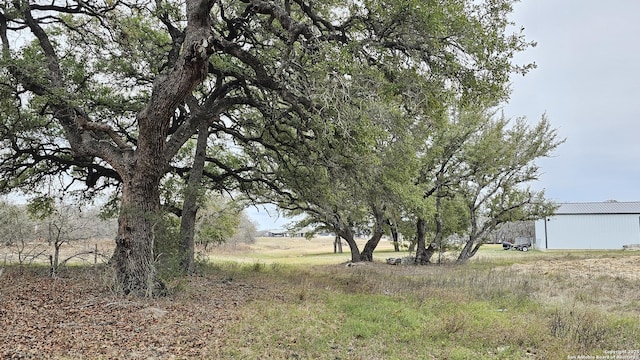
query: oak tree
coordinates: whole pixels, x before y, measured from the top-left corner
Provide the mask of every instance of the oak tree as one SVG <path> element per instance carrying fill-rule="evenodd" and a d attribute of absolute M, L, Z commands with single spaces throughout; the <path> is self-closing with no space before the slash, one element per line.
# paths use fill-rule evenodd
<path fill-rule="evenodd" d="M 539 219 L 552 214 L 556 206 L 544 197 L 544 191 L 532 190 L 530 183 L 539 179 L 540 169 L 536 161 L 542 158 L 551 156 L 554 150 L 565 141 L 557 135 L 557 130 L 552 128 L 545 115 L 539 122 L 531 125 L 523 117 L 512 121 L 503 117 L 487 119 L 487 127 L 480 133 L 474 135 L 465 145 L 462 152 L 465 175 L 460 181 L 458 191 L 469 212 L 469 227 L 463 247 L 458 256 L 458 262 L 464 262 L 476 254 L 481 245 L 489 241 L 489 235 L 501 225 L 507 223 Z"/>
<path fill-rule="evenodd" d="M 162 215 L 160 185 L 168 172 L 185 174 L 191 169 L 173 162 L 180 149 L 202 129 L 226 151 L 206 157 L 211 181 L 245 191 L 255 182 L 280 192 L 268 162 L 275 157 L 286 163 L 287 155 L 304 148 L 313 149 L 313 144 L 342 124 L 341 113 L 327 109 L 342 100 L 329 92 L 346 77 L 371 68 L 380 81 L 369 86 L 420 108 L 425 121 L 444 109 L 449 98 L 456 97 L 466 102 L 492 102 L 506 98 L 508 74 L 528 70 L 511 64 L 513 54 L 529 46 L 519 31 L 511 35 L 506 29 L 512 0 L 462 1 L 396 1 L 368 0 L 355 2 L 287 0 L 279 1 L 252 0 L 232 1 L 195 0 L 175 1 L 79 1 L 11 0 L 0 4 L 0 40 L 2 47 L 0 78 L 1 133 L 0 187 L 4 192 L 16 189 L 31 193 L 60 180 L 65 191 L 84 182 L 87 196 L 111 187 L 117 188 L 120 202 L 116 248 L 111 261 L 116 273 L 116 288 L 125 293 L 154 296 L 165 288 L 154 267 L 153 241 Z M 234 162 L 235 154 L 243 154 L 246 161 Z"/>

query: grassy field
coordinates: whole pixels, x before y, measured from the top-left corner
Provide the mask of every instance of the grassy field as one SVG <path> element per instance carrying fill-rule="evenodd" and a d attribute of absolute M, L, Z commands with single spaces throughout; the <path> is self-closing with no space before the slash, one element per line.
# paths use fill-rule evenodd
<path fill-rule="evenodd" d="M 232 358 L 415 359 L 540 359 L 597 358 L 635 358 L 640 347 L 640 282 L 636 274 L 640 269 L 640 255 L 618 251 L 531 251 L 526 253 L 502 250 L 500 245 L 487 245 L 469 265 L 415 266 L 390 266 L 382 263 L 385 257 L 398 257 L 389 242 L 383 242 L 374 257 L 381 262 L 348 267 L 340 264 L 349 260 L 349 254 L 327 254 L 331 249 L 331 239 L 268 239 L 264 238 L 253 247 L 231 254 L 214 256 L 214 262 L 221 263 L 220 271 L 237 271 L 238 276 L 250 278 L 283 290 L 283 301 L 270 298 L 253 300 L 243 311 L 242 320 L 229 329 L 231 334 L 217 356 Z"/>
<path fill-rule="evenodd" d="M 312 239 L 281 237 L 264 237 L 257 239 L 255 244 L 247 245 L 243 244 L 236 247 L 220 247 L 205 254 L 208 260 L 214 262 L 225 262 L 230 261 L 242 263 L 252 263 L 292 265 L 299 264 L 311 265 L 336 264 L 349 261 L 351 259 L 348 246 L 343 244 L 343 254 L 333 254 L 333 237 L 316 237 Z M 380 256 L 393 253 L 393 245 L 388 241 L 381 241 L 376 253 Z M 357 239 L 358 244 L 361 250 L 366 242 L 366 239 Z"/>
<path fill-rule="evenodd" d="M 292 265 L 299 264 L 312 265 L 335 264 L 348 262 L 350 258 L 349 247 L 343 243 L 343 254 L 333 254 L 333 237 L 316 237 L 312 239 L 281 237 L 263 237 L 257 239 L 256 243 L 250 245 L 242 244 L 236 247 L 228 246 L 215 248 L 202 255 L 212 262 L 228 262 L 273 264 Z M 504 251 L 500 244 L 488 244 L 483 246 L 471 262 L 484 262 L 508 264 L 543 259 L 572 258 L 571 259 L 637 255 L 633 252 L 586 250 L 555 250 L 541 251 L 531 250 L 525 253 L 517 251 Z M 400 252 L 394 252 L 392 243 L 383 238 L 376 249 L 374 257 L 381 261 L 389 257 L 400 257 L 409 255 L 406 251 Z M 451 253 L 443 254 L 444 260 L 452 261 L 457 254 Z M 364 247 L 367 239 L 356 239 L 360 249 Z M 437 259 L 439 254 L 435 254 L 433 259 Z"/>
<path fill-rule="evenodd" d="M 101 268 L 74 267 L 62 272 L 60 278 L 52 281 L 46 277 L 46 269 L 24 272 L 14 267 L 0 277 L 0 358 L 39 356 L 64 359 L 151 358 L 276 359 L 639 359 L 640 349 L 640 254 L 629 252 L 580 251 L 532 252 L 503 251 L 500 246 L 487 246 L 466 265 L 390 266 L 383 259 L 407 254 L 393 252 L 390 242 L 383 241 L 374 256 L 377 262 L 348 267 L 349 254 L 332 254 L 332 239 L 261 238 L 255 245 L 211 249 L 197 276 L 170 280 L 171 295 L 160 299 L 124 299 L 110 292 Z"/>

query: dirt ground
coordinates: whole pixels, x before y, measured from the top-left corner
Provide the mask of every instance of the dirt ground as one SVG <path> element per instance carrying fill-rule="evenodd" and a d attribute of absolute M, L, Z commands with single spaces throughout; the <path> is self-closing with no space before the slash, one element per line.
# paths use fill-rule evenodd
<path fill-rule="evenodd" d="M 142 359 L 201 358 L 209 355 L 224 338 L 225 324 L 238 318 L 238 306 L 267 291 L 258 285 L 207 277 L 193 277 L 183 280 L 184 284 L 171 284 L 176 290 L 174 295 L 158 299 L 128 298 L 116 295 L 109 287 L 110 274 L 103 265 L 112 253 L 114 246 L 113 240 L 94 240 L 62 245 L 60 253 L 60 261 L 71 258 L 68 264 L 92 264 L 97 263 L 97 267 L 62 267 L 55 279 L 50 278 L 48 266 L 32 267 L 19 265 L 40 264 L 48 265 L 52 247 L 45 243 L 27 243 L 23 247 L 0 245 L 0 266 L 12 264 L 0 274 L 0 359 L 38 359 L 43 358 L 70 359 Z M 179 291 L 182 286 L 190 291 Z"/>

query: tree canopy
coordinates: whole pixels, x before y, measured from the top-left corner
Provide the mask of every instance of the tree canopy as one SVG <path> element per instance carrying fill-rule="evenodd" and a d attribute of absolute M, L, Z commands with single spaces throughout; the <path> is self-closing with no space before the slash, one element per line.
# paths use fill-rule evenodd
<path fill-rule="evenodd" d="M 29 193 L 60 184 L 66 190 L 73 189 L 72 183 L 84 182 L 86 196 L 115 186 L 119 199 L 119 226 L 113 259 L 118 289 L 125 293 L 153 295 L 164 291 L 153 265 L 153 231 L 161 212 L 161 185 L 168 175 L 186 177 L 192 169 L 193 160 L 179 156 L 196 134 L 206 132 L 207 146 L 202 173 L 216 189 L 243 192 L 257 201 L 267 190 L 290 202 L 307 199 L 302 181 L 283 180 L 282 174 L 318 176 L 336 158 L 338 170 L 350 164 L 370 172 L 340 172 L 344 189 L 363 188 L 363 196 L 378 196 L 378 189 L 357 187 L 368 181 L 391 185 L 395 180 L 375 168 L 393 158 L 400 147 L 392 121 L 401 120 L 418 134 L 442 121 L 453 102 L 469 106 L 493 106 L 508 98 L 508 75 L 527 72 L 532 66 L 512 64 L 513 55 L 531 46 L 520 31 L 508 31 L 513 0 L 464 1 L 460 0 L 408 1 L 367 0 L 354 2 L 289 0 L 277 1 L 252 0 L 232 1 L 192 0 L 181 1 L 36 1 L 16 0 L 0 4 L 0 38 L 2 45 L 0 80 L 1 133 L 0 191 L 19 189 Z M 368 209 L 383 217 L 384 205 L 368 201 Z M 393 176 L 408 176 L 410 168 Z M 339 188 L 325 188 L 335 196 Z"/>

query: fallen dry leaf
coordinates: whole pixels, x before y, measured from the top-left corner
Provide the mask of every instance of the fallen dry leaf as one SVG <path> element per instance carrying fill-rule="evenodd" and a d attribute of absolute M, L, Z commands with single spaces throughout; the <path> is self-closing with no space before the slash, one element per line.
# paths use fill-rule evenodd
<path fill-rule="evenodd" d="M 203 277 L 190 277 L 185 291 L 159 299 L 126 298 L 111 293 L 101 278 L 101 272 L 90 268 L 70 268 L 55 279 L 50 278 L 42 268 L 32 269 L 7 268 L 0 281 L 0 359 L 72 358 L 77 359 L 114 358 L 121 359 L 162 359 L 206 357 L 210 350 L 224 336 L 225 328 L 230 322 L 237 321 L 240 306 L 253 298 L 257 298 L 265 290 L 256 285 L 231 282 Z"/>

